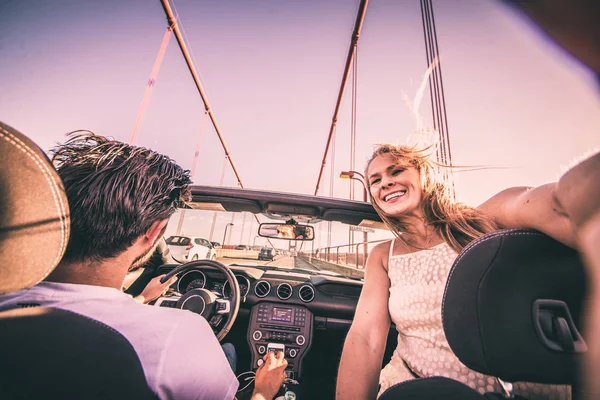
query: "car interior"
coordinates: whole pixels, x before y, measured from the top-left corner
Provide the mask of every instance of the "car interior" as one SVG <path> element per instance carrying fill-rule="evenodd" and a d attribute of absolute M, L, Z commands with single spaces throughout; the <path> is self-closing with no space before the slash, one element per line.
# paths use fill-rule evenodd
<path fill-rule="evenodd" d="M 209 321 L 219 341 L 234 343 L 239 358 L 237 374 L 256 370 L 265 351 L 283 351 L 288 360 L 287 381 L 281 391 L 293 391 L 298 399 L 334 399 L 338 364 L 345 337 L 350 327 L 363 284 L 364 264 L 357 252 L 364 247 L 360 239 L 348 244 L 349 226 L 368 227 L 374 238 L 391 238 L 370 203 L 314 196 L 209 186 L 192 186 L 192 200 L 186 206 L 182 230 L 209 229 L 211 217 L 225 236 L 216 260 L 197 260 L 185 263 L 175 262 L 164 242 L 127 291 L 136 296 L 154 276 L 165 274 L 164 281 L 177 274 L 178 278 L 167 294 L 147 307 L 171 307 L 198 313 Z M 587 348 L 582 334 L 586 276 L 578 253 L 536 231 L 505 230 L 483 236 L 466 247 L 456 259 L 447 282 L 443 302 L 443 326 L 451 348 L 464 364 L 479 372 L 498 377 L 504 383 L 505 393 L 480 393 L 458 381 L 441 377 L 416 379 L 393 386 L 381 395 L 381 399 L 512 399 L 511 383 L 521 381 L 572 385 L 573 400 L 581 397 L 578 365 Z M 26 304 L 21 309 L 0 312 L 0 338 L 2 342 L 2 398 L 117 398 L 155 398 L 146 385 L 141 365 L 131 345 L 119 333 L 95 321 L 70 312 Z M 61 182 L 44 153 L 28 137 L 0 122 L 0 155 L 6 166 L 0 170 L 1 201 L 0 248 L 7 261 L 1 269 L 0 293 L 7 293 L 35 285 L 53 271 L 65 250 L 69 230 L 69 211 Z M 245 230 L 234 231 L 236 224 L 253 229 L 270 220 L 284 225 L 291 220 L 314 228 L 314 240 L 288 239 L 263 235 L 244 240 Z M 257 250 L 237 249 L 238 243 L 256 241 L 282 251 L 272 260 L 258 260 Z M 384 362 L 388 361 L 396 345 L 396 330 L 391 326 Z M 43 244 L 33 256 L 22 253 L 31 239 Z M 251 394 L 251 385 L 237 396 L 241 400 Z M 357 247 L 355 260 L 350 258 L 348 246 Z"/>

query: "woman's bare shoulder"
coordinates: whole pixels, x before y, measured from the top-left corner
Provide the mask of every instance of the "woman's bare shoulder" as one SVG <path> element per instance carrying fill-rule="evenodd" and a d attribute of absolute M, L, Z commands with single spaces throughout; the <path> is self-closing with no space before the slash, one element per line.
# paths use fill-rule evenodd
<path fill-rule="evenodd" d="M 374 246 L 369 255 L 369 258 L 373 261 L 369 264 L 381 265 L 387 272 L 388 262 L 388 257 L 392 240 L 381 242 Z"/>

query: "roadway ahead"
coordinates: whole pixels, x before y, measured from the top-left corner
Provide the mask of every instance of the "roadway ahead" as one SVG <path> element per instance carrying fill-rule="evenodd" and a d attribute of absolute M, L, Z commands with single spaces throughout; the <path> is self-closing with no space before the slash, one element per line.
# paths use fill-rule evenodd
<path fill-rule="evenodd" d="M 243 265 L 275 266 L 282 268 L 288 268 L 292 269 L 295 267 L 312 270 L 318 270 L 313 266 L 299 257 L 278 255 L 273 261 L 269 261 L 246 258 L 231 258 L 229 257 L 217 258 L 218 261 L 226 265 L 235 264 Z"/>

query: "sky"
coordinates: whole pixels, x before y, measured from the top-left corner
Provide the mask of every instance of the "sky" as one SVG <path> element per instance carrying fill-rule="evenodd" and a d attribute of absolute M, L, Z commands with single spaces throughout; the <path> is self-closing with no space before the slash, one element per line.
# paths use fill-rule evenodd
<path fill-rule="evenodd" d="M 245 187 L 312 194 L 315 189 L 359 2 L 355 0 L 175 0 L 174 5 L 213 110 Z M 475 206 L 506 187 L 521 185 L 538 185 L 556 180 L 573 160 L 598 147 L 600 120 L 599 90 L 590 73 L 544 37 L 521 16 L 494 0 L 433 0 L 445 91 L 452 157 L 455 165 L 500 167 L 455 174 L 457 199 Z M 31 137 L 44 151 L 65 140 L 65 132 L 84 129 L 128 142 L 166 26 L 166 19 L 159 0 L 118 0 L 1 0 L 0 5 L 0 119 Z M 359 43 L 357 89 L 357 143 L 356 168 L 361 172 L 376 143 L 405 143 L 416 124 L 403 97 L 413 98 L 427 69 L 419 0 L 370 0 Z M 135 144 L 165 153 L 190 170 L 197 141 L 201 145 L 194 183 L 218 185 L 223 166 L 223 151 L 209 122 L 200 137 L 204 108 L 176 41 L 171 39 Z M 336 133 L 333 196 L 348 198 L 350 183 L 337 177 L 350 166 L 350 90 L 348 86 Z M 330 194 L 331 162 L 329 158 L 319 194 Z M 431 125 L 430 101 L 427 90 L 419 110 Z M 236 186 L 233 174 L 227 167 L 224 185 Z M 362 198 L 360 186 L 356 187 L 356 198 Z"/>

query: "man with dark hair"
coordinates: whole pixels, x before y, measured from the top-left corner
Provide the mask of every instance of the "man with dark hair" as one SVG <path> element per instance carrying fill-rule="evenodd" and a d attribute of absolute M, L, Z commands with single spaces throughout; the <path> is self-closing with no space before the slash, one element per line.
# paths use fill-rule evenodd
<path fill-rule="evenodd" d="M 102 322 L 122 334 L 132 345 L 139 357 L 149 386 L 161 399 L 234 399 L 238 386 L 238 382 L 211 328 L 205 319 L 188 311 L 146 306 L 121 291 L 126 273 L 149 260 L 165 230 L 169 219 L 180 204 L 189 198 L 190 172 L 183 169 L 168 157 L 144 148 L 132 146 L 86 132 L 78 132 L 64 144 L 53 149 L 53 162 L 64 184 L 71 212 L 71 233 L 64 257 L 54 271 L 41 283 L 34 287 L 0 297 L 0 311 L 34 304 L 68 310 Z M 287 363 L 281 354 L 269 353 L 257 372 L 253 400 L 272 399 L 281 385 Z"/>

